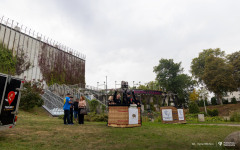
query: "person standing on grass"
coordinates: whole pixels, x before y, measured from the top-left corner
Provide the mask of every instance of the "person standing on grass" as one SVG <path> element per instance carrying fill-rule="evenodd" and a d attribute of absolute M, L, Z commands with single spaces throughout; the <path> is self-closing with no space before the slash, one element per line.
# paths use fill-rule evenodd
<path fill-rule="evenodd" d="M 86 109 L 86 102 L 84 97 L 82 96 L 80 97 L 79 106 L 78 104 L 79 108 L 78 111 L 79 109 L 78 113 L 79 112 L 78 114 L 79 124 L 84 124 L 84 116 L 85 115 L 81 114 L 80 113 L 82 109 Z"/>
<path fill-rule="evenodd" d="M 70 116 L 69 118 L 70 110 L 71 102 L 70 98 L 71 94 L 69 92 L 64 100 L 64 104 L 63 108 L 64 112 L 64 116 L 63 120 L 64 118 L 64 123 L 65 125 L 70 124 Z"/>
<path fill-rule="evenodd" d="M 71 101 L 70 108 L 70 124 L 73 124 L 73 97 L 71 95 L 70 100 Z"/>
<path fill-rule="evenodd" d="M 77 123 L 78 121 L 78 109 L 79 99 L 77 98 L 73 104 L 74 112 L 74 118 Z"/>

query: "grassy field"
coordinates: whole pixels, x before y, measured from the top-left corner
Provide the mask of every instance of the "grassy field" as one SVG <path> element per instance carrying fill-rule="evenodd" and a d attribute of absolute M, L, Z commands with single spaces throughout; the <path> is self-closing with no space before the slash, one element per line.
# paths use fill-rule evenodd
<path fill-rule="evenodd" d="M 87 122 L 83 125 L 73 124 L 75 125 L 63 125 L 63 121 L 57 118 L 50 117 L 41 110 L 36 113 L 20 112 L 16 128 L 0 131 L 0 149 L 5 150 L 14 149 L 12 150 L 24 149 L 22 150 L 31 149 L 57 150 L 60 149 L 103 149 L 223 149 L 215 143 L 225 140 L 224 139 L 227 135 L 235 131 L 239 131 L 240 127 L 209 126 L 205 125 L 204 126 L 184 124 L 175 124 L 147 123 L 143 123 L 143 127 L 131 128 L 115 128 L 107 127 L 106 123 L 92 122 Z M 206 143 L 211 143 L 215 145 L 211 146 L 195 146 L 191 143 L 201 144 Z"/>

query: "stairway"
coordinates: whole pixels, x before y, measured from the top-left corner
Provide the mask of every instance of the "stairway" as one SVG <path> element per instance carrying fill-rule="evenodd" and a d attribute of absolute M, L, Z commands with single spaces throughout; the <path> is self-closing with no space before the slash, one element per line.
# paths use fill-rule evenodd
<path fill-rule="evenodd" d="M 64 99 L 61 97 L 55 94 L 49 90 L 45 90 L 45 92 L 42 96 L 42 98 L 44 102 L 43 108 L 47 110 L 52 116 L 57 116 L 62 115 L 64 114 L 63 107 L 64 104 L 63 103 Z"/>
<path fill-rule="evenodd" d="M 85 88 L 73 86 L 61 85 L 55 84 L 51 86 L 48 89 L 43 92 L 45 92 L 42 96 L 42 98 L 44 102 L 43 108 L 44 108 L 53 116 L 57 116 L 62 115 L 64 114 L 63 107 L 64 103 L 63 105 L 64 98 L 67 93 L 71 93 L 73 95 L 74 99 L 79 98 L 81 97 L 79 96 L 83 96 L 86 98 L 91 101 L 93 99 L 97 100 L 98 102 L 106 107 L 108 107 L 109 106 L 105 105 L 103 101 L 95 97 L 97 97 L 101 96 L 101 92 L 97 91 L 96 89 L 90 88 L 89 87 L 91 86 L 85 86 Z M 89 106 L 87 103 L 87 108 L 89 111 Z"/>

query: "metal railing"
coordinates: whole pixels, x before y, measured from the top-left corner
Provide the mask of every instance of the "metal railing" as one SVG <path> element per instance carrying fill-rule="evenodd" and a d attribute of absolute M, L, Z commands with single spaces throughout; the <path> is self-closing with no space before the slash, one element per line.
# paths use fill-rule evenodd
<path fill-rule="evenodd" d="M 27 35 L 32 37 L 38 40 L 48 44 L 59 49 L 71 54 L 74 56 L 78 57 L 84 60 L 86 59 L 86 55 L 83 54 L 58 42 L 37 32 L 36 31 L 21 24 L 15 21 L 10 19 L 3 16 L 0 19 L 0 24 L 4 25 L 18 32 L 20 32 Z"/>
<path fill-rule="evenodd" d="M 43 101 L 44 99 L 44 103 L 43 107 L 53 116 L 57 116 L 62 115 L 64 114 L 63 107 L 64 96 L 68 93 L 70 93 L 72 94 L 74 98 L 80 98 L 78 97 L 83 96 L 86 98 L 91 101 L 92 100 L 94 99 L 98 101 L 99 103 L 100 104 L 106 106 L 104 107 L 108 107 L 109 106 L 105 105 L 103 101 L 96 98 L 96 93 L 100 95 L 99 91 L 94 91 L 93 88 L 89 89 L 85 88 L 80 88 L 82 87 L 77 88 L 75 85 L 71 86 L 54 84 L 55 85 L 50 86 L 48 90 L 45 90 L 45 92 L 42 96 Z M 87 108 L 89 111 L 89 105 L 87 102 Z"/>

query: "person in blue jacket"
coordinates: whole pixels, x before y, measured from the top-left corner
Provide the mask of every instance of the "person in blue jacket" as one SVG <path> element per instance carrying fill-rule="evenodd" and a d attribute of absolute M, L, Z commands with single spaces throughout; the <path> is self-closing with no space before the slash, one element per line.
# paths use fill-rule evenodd
<path fill-rule="evenodd" d="M 70 98 L 71 94 L 69 92 L 64 100 L 64 104 L 63 108 L 64 112 L 64 116 L 63 120 L 64 118 L 64 123 L 65 125 L 69 124 L 73 124 L 70 122 L 70 107 L 72 102 L 71 102 Z"/>

